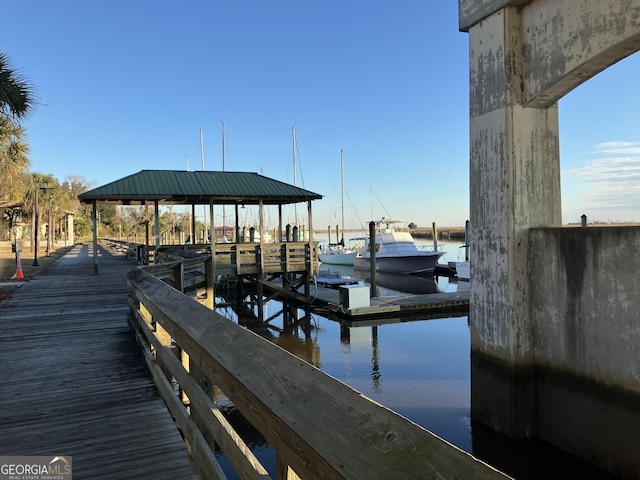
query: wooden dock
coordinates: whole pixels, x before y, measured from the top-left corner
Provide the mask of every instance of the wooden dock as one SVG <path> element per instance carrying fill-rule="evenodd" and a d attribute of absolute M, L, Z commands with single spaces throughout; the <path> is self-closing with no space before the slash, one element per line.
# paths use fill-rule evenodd
<path fill-rule="evenodd" d="M 310 305 L 314 311 L 329 318 L 350 322 L 366 322 L 371 325 L 397 322 L 414 319 L 440 318 L 444 316 L 460 316 L 467 315 L 469 310 L 470 294 L 469 290 L 424 294 L 401 294 L 394 296 L 375 296 L 370 298 L 369 305 L 350 308 L 341 305 L 340 290 L 341 286 L 350 287 L 354 286 L 351 282 L 347 281 L 342 285 L 338 283 L 331 285 L 322 280 L 311 286 L 311 293 Z M 267 291 L 301 304 L 307 303 L 302 291 L 292 292 L 268 282 L 261 281 L 263 288 Z M 357 323 L 363 325 L 366 323 Z"/>
<path fill-rule="evenodd" d="M 25 283 L 10 298 L 0 302 L 0 364 L 3 370 L 2 392 L 0 402 L 0 456 L 52 455 L 72 457 L 73 479 L 128 479 L 199 478 L 181 436 L 158 393 L 127 323 L 128 313 L 126 273 L 136 265 L 99 247 L 100 274 L 93 275 L 92 246 L 77 245 L 35 278 Z"/>
<path fill-rule="evenodd" d="M 387 296 L 371 297 L 369 306 L 345 309 L 340 303 L 340 294 L 339 290 L 324 287 L 312 288 L 312 295 L 315 294 L 314 303 L 329 314 L 333 314 L 341 319 L 362 325 L 391 323 L 418 318 L 422 319 L 443 317 L 444 315 L 453 316 L 468 315 L 470 295 L 469 291 L 435 293 L 431 294 Z"/>

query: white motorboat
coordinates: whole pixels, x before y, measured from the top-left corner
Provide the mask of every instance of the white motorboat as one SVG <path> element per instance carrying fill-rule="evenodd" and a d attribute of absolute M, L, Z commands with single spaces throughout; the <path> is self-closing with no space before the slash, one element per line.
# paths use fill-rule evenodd
<path fill-rule="evenodd" d="M 375 254 L 376 272 L 381 273 L 399 273 L 419 275 L 432 275 L 438 260 L 446 252 L 430 250 L 417 246 L 409 231 L 395 231 L 390 224 L 405 222 L 401 220 L 393 220 L 383 217 L 378 223 L 378 231 L 375 236 Z M 354 268 L 361 269 L 370 269 L 371 261 L 371 248 L 370 241 L 367 241 L 365 248 L 354 259 Z"/>
<path fill-rule="evenodd" d="M 321 263 L 335 265 L 346 265 L 350 266 L 354 265 L 354 260 L 360 250 L 353 248 L 348 248 L 339 243 L 337 244 L 329 244 L 326 248 L 322 247 L 318 255 Z"/>

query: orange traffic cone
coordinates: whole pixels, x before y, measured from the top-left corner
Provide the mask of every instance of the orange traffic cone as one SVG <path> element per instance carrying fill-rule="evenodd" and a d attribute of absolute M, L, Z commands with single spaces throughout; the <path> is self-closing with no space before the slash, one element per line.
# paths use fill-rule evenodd
<path fill-rule="evenodd" d="M 17 263 L 16 270 L 15 274 L 10 278 L 14 279 L 24 279 L 24 275 L 22 269 L 20 259 L 20 252 L 16 252 L 16 259 Z"/>

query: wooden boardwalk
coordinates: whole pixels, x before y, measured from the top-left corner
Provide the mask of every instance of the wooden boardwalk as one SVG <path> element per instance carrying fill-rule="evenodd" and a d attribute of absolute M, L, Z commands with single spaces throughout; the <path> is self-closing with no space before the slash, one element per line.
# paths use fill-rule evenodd
<path fill-rule="evenodd" d="M 127 323 L 128 314 L 126 273 L 136 265 L 99 247 L 99 275 L 93 275 L 92 246 L 78 244 L 40 275 L 25 284 L 10 298 L 0 303 L 0 365 L 2 369 L 2 387 L 0 395 L 0 455 L 44 455 L 73 456 L 73 479 L 185 479 L 198 478 L 181 436 L 158 394 Z"/>

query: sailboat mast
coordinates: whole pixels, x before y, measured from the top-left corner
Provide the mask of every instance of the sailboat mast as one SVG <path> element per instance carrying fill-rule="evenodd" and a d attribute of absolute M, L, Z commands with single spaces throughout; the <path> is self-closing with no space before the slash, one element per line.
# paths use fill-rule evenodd
<path fill-rule="evenodd" d="M 225 172 L 225 130 L 224 121 L 221 122 L 222 128 L 222 165 L 222 171 Z M 223 236 L 226 240 L 226 205 L 223 205 L 223 216 L 222 220 L 223 232 Z"/>
<path fill-rule="evenodd" d="M 200 142 L 201 152 L 202 170 L 204 173 L 205 169 L 205 158 L 204 153 L 203 132 L 201 128 L 200 130 Z M 204 216 L 203 214 L 204 222 L 204 236 L 203 240 L 205 244 L 207 241 L 207 208 L 205 204 L 204 207 Z"/>
<path fill-rule="evenodd" d="M 203 136 L 203 132 L 201 128 L 200 130 L 200 139 L 201 155 L 202 167 L 202 171 L 206 170 L 205 169 L 205 160 L 204 151 Z"/>
<path fill-rule="evenodd" d="M 344 215 L 344 169 L 343 152 L 342 148 L 340 153 L 341 157 L 341 226 L 342 230 L 341 243 L 344 248 L 344 230 L 345 226 Z"/>
<path fill-rule="evenodd" d="M 225 130 L 224 121 L 222 121 L 222 171 L 225 171 Z"/>
<path fill-rule="evenodd" d="M 293 172 L 294 186 L 296 186 L 296 141 L 295 126 L 293 126 L 292 129 L 292 135 L 293 165 Z"/>
<path fill-rule="evenodd" d="M 293 161 L 293 172 L 294 186 L 296 186 L 296 139 L 295 126 L 292 126 L 292 139 Z M 298 224 L 297 209 L 297 204 L 294 204 L 294 224 L 296 225 Z"/>

